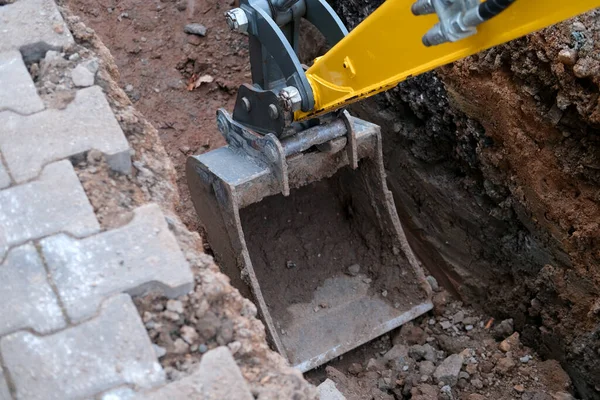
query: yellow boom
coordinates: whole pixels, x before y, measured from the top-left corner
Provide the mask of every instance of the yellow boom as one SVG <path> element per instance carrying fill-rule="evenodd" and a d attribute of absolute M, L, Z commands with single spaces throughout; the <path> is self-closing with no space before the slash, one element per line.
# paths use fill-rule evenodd
<path fill-rule="evenodd" d="M 410 11 L 413 0 L 388 0 L 322 57 L 317 58 L 306 74 L 313 91 L 315 102 L 315 108 L 308 112 L 297 111 L 293 119 L 300 120 L 323 114 L 394 87 L 403 80 L 538 30 L 600 6 L 600 0 L 518 0 L 502 13 L 479 26 L 477 34 L 457 42 L 428 47 L 422 45 L 422 37 L 437 21 L 436 15 L 416 16 Z"/>

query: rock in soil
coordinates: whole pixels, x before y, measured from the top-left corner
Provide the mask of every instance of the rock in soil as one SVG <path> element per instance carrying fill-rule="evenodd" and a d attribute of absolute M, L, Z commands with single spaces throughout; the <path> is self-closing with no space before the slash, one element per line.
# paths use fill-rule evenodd
<path fill-rule="evenodd" d="M 197 23 L 191 23 L 193 24 L 189 24 L 184 27 L 184 32 L 190 34 L 201 36 L 203 37 L 206 36 L 207 30 L 207 29 L 204 25 Z"/>

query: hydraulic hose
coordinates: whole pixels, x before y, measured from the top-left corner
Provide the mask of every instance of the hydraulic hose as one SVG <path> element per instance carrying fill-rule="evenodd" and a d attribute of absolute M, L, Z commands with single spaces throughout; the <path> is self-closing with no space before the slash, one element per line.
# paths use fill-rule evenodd
<path fill-rule="evenodd" d="M 498 15 L 512 4 L 516 0 L 488 0 L 480 4 L 478 11 L 481 18 L 486 21 Z"/>

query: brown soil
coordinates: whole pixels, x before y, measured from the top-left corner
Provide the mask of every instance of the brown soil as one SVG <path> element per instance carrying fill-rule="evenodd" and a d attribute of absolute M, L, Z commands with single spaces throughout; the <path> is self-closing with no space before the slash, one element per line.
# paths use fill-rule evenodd
<path fill-rule="evenodd" d="M 177 185 L 180 195 L 177 211 L 186 225 L 194 232 L 200 229 L 188 192 L 184 174 L 185 160 L 190 154 L 199 154 L 224 145 L 224 140 L 216 128 L 215 117 L 217 109 L 221 107 L 232 110 L 238 86 L 250 78 L 246 36 L 231 34 L 223 16 L 223 12 L 231 8 L 232 1 L 206 0 L 151 1 L 147 2 L 136 0 L 98 2 L 89 0 L 69 0 L 67 2 L 74 14 L 78 16 L 101 37 L 113 56 L 119 72 L 118 84 L 127 94 L 137 109 L 158 129 L 161 141 L 177 172 Z M 194 73 L 198 77 L 207 74 L 214 78 L 214 82 L 204 84 L 192 91 L 187 91 L 187 83 Z M 200 23 L 207 27 L 206 37 L 184 34 L 183 27 L 190 23 Z"/>

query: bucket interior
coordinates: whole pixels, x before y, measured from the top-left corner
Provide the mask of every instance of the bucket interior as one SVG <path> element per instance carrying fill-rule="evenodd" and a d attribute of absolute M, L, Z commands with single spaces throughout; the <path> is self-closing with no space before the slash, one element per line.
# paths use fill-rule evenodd
<path fill-rule="evenodd" d="M 426 295 L 419 284 L 417 276 L 407 260 L 390 216 L 391 198 L 384 195 L 383 184 L 375 166 L 370 160 L 363 160 L 358 170 L 343 168 L 332 177 L 291 191 L 290 197 L 275 195 L 240 210 L 241 223 L 253 267 L 267 306 L 291 364 L 296 365 L 310 361 L 312 367 L 321 358 L 330 359 L 333 353 L 341 354 L 417 316 L 411 314 L 416 306 L 426 301 Z M 352 267 L 359 264 L 358 273 Z"/>

